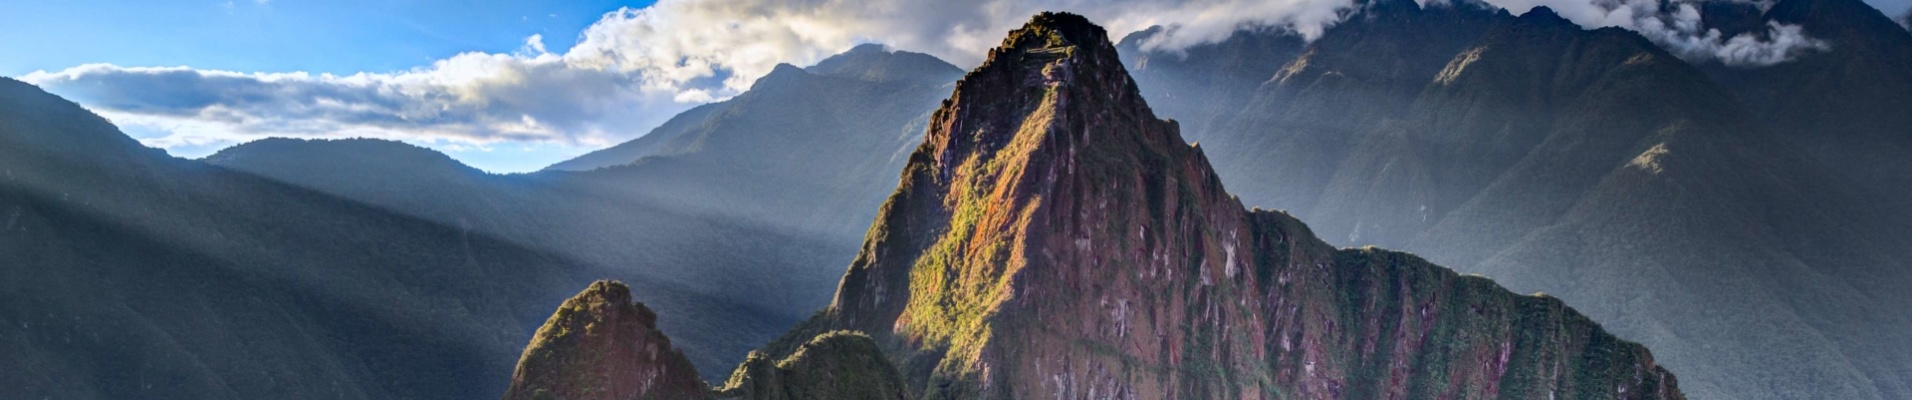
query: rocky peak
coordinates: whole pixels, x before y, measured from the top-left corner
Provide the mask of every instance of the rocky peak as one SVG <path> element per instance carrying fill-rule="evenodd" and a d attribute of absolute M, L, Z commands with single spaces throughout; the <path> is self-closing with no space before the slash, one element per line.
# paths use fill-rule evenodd
<path fill-rule="evenodd" d="M 1129 129 L 1146 122 L 1157 122 L 1119 59 L 1104 30 L 1077 14 L 1044 12 L 1010 34 L 1000 47 L 991 50 L 983 64 L 960 80 L 952 96 L 931 119 L 942 124 L 932 126 L 926 140 L 940 166 L 954 167 L 972 155 L 987 158 L 1019 138 L 1037 141 L 1067 142 L 1098 143 L 1127 145 L 1139 139 L 1146 148 L 1181 143 L 1170 129 Z M 1095 137 L 1088 135 L 1092 127 L 1123 132 L 1120 136 Z"/>
<path fill-rule="evenodd" d="M 656 326 L 656 314 L 643 304 L 633 302 L 628 285 L 613 281 L 598 281 L 564 303 L 537 332 L 523 354 L 506 395 L 506 400 L 557 399 L 644 399 L 668 400 L 708 398 L 709 391 L 689 361 Z"/>
<path fill-rule="evenodd" d="M 567 300 L 537 333 L 518 365 L 505 400 L 582 399 L 629 400 L 699 400 L 722 399 L 771 400 L 901 400 L 911 398 L 897 370 L 889 363 L 879 346 L 866 334 L 844 331 L 827 331 L 811 336 L 801 327 L 781 341 L 790 341 L 780 358 L 770 358 L 763 352 L 754 352 L 735 369 L 723 387 L 711 389 L 699 379 L 692 365 L 655 326 L 656 315 L 641 303 L 633 303 L 628 286 L 614 281 L 597 281 L 571 299 Z"/>

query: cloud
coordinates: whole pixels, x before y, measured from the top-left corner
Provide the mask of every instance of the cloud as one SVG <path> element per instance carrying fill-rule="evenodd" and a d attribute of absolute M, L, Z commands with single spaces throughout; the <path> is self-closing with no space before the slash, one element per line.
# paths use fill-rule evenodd
<path fill-rule="evenodd" d="M 342 76 L 300 73 L 247 73 L 196 69 L 86 65 L 55 72 L 34 72 L 23 79 L 72 98 L 119 123 L 154 133 L 142 139 L 155 147 L 210 147 L 268 136 L 319 137 L 361 136 L 405 140 L 430 146 L 483 145 L 507 141 L 600 147 L 637 136 L 690 106 L 735 96 L 779 63 L 807 65 L 862 43 L 881 42 L 898 49 L 928 53 L 960 65 L 974 65 L 1009 31 L 1040 10 L 1081 12 L 1117 36 L 1159 25 L 1166 29 L 1142 45 L 1151 50 L 1171 50 L 1220 40 L 1243 28 L 1287 30 L 1312 39 L 1356 10 L 1356 0 L 662 0 L 647 8 L 610 11 L 576 37 L 575 45 L 561 55 L 547 51 L 544 36 L 530 35 L 519 50 L 509 53 L 465 53 L 410 70 Z M 1546 4 L 1583 26 L 1617 26 L 1637 31 L 1690 60 L 1717 60 L 1733 65 L 1768 65 L 1823 46 L 1793 26 L 1773 25 L 1760 34 L 1722 38 L 1717 31 L 1701 29 L 1696 8 L 1686 0 L 1659 5 L 1661 0 L 1486 0 L 1516 11 Z"/>
<path fill-rule="evenodd" d="M 962 65 L 973 65 L 1010 30 L 1041 10 L 1070 10 L 1084 13 L 1119 35 L 1159 24 L 1170 28 L 1147 45 L 1161 49 L 1218 40 L 1243 27 L 1276 27 L 1314 36 L 1340 19 L 1354 0 L 1081 0 L 952 2 L 937 0 L 664 0 L 647 8 L 614 10 L 583 31 L 565 54 L 548 53 L 543 36 L 533 35 L 513 54 L 465 53 L 411 70 L 343 76 L 301 73 L 251 73 L 172 67 L 132 67 L 98 64 L 30 74 L 22 79 L 74 99 L 120 124 L 155 133 L 141 140 L 158 148 L 211 147 L 269 136 L 316 137 L 377 137 L 444 146 L 508 141 L 559 143 L 596 148 L 636 136 L 692 105 L 733 97 L 779 63 L 809 64 L 862 43 L 883 42 L 894 48 L 926 52 Z"/>
<path fill-rule="evenodd" d="M 671 90 L 647 89 L 640 75 L 578 66 L 546 51 L 535 35 L 515 54 L 465 53 L 416 69 L 393 73 L 362 73 L 346 76 L 299 73 L 245 73 L 177 67 L 153 68 L 91 64 L 54 72 L 36 72 L 21 78 L 78 101 L 118 123 L 171 133 L 144 139 L 147 144 L 165 148 L 241 142 L 265 136 L 322 137 L 374 137 L 429 142 L 491 143 L 501 141 L 536 141 L 596 145 L 637 134 L 636 127 L 652 126 L 687 106 L 676 101 Z"/>
<path fill-rule="evenodd" d="M 928 53 L 960 65 L 977 65 L 985 51 L 1000 42 L 1003 35 L 1040 11 L 1063 10 L 1082 13 L 1118 36 L 1160 24 L 1170 29 L 1148 45 L 1175 47 L 1218 40 L 1243 27 L 1284 27 L 1312 37 L 1339 20 L 1342 12 L 1355 6 L 1353 0 L 1015 0 L 951 1 L 939 0 L 748 0 L 664 1 L 643 9 L 626 9 L 611 13 L 582 33 L 582 42 L 564 57 L 575 63 L 621 70 L 645 71 L 658 84 L 683 89 L 681 100 L 694 101 L 720 98 L 737 92 L 781 62 L 807 64 L 860 43 L 881 42 L 895 48 Z"/>
<path fill-rule="evenodd" d="M 1799 26 L 1769 23 L 1765 31 L 1724 37 L 1719 30 L 1704 28 L 1698 0 L 1487 0 L 1492 4 L 1517 12 L 1540 6 L 1548 6 L 1564 17 L 1586 27 L 1619 27 L 1637 32 L 1684 59 L 1696 62 L 1716 61 L 1726 65 L 1742 67 L 1771 65 L 1787 61 L 1804 54 L 1829 48 L 1827 42 L 1807 37 Z M 1724 0 L 1759 6 L 1762 10 L 1771 6 L 1772 0 Z"/>

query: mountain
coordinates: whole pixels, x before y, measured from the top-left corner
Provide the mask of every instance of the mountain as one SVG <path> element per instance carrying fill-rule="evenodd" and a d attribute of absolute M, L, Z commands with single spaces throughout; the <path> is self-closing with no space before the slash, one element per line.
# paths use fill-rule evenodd
<path fill-rule="evenodd" d="M 505 399 L 684 399 L 702 397 L 707 389 L 686 357 L 656 327 L 657 315 L 643 304 L 634 302 L 628 286 L 616 281 L 598 281 L 564 303 L 538 331 L 522 356 Z M 591 388 L 595 390 L 571 391 L 579 388 Z"/>
<path fill-rule="evenodd" d="M 634 145 L 659 151 L 586 171 L 550 170 L 532 174 L 488 175 L 435 152 L 392 141 L 267 139 L 232 147 L 207 158 L 208 163 L 376 206 L 389 211 L 494 236 L 514 244 L 570 258 L 641 287 L 634 295 L 660 314 L 659 327 L 685 337 L 678 343 L 698 365 L 735 365 L 751 350 L 824 306 L 883 197 L 927 116 L 962 71 L 928 56 L 865 45 L 806 68 L 782 66 L 738 97 L 685 112 L 650 134 L 619 147 L 581 157 L 565 166 L 600 158 Z"/>
<path fill-rule="evenodd" d="M 679 344 L 699 363 L 730 364 L 741 361 L 748 350 L 777 335 L 784 327 L 807 316 L 821 300 L 832 281 L 821 277 L 809 282 L 777 272 L 839 260 L 818 254 L 816 241 L 772 233 L 756 226 L 690 215 L 669 205 L 644 201 L 611 185 L 600 186 L 571 176 L 493 175 L 472 169 L 433 151 L 398 142 L 365 139 L 333 140 L 265 139 L 230 148 L 207 158 L 207 162 L 291 185 L 359 201 L 380 209 L 496 237 L 514 245 L 562 256 L 597 273 L 592 278 L 620 278 L 639 286 L 638 299 L 666 314 L 660 325 L 694 337 Z M 816 287 L 802 293 L 805 284 Z"/>
<path fill-rule="evenodd" d="M 1244 209 L 1210 169 L 1202 148 L 1184 143 L 1177 122 L 1156 119 L 1101 28 L 1074 14 L 1044 13 L 1014 32 L 960 83 L 938 111 L 845 275 L 832 306 L 751 357 L 753 361 L 796 357 L 839 330 L 865 331 L 920 398 L 1553 398 L 1683 398 L 1673 376 L 1656 365 L 1646 348 L 1617 338 L 1555 298 L 1515 295 L 1480 277 L 1461 276 L 1408 254 L 1375 249 L 1334 249 L 1315 237 L 1306 225 L 1282 212 Z M 878 386 L 895 384 L 879 375 L 857 374 Z M 747 363 L 730 382 L 753 375 Z"/>
<path fill-rule="evenodd" d="M 747 130 L 780 122 L 801 122 L 803 118 L 822 119 L 843 119 L 843 113 L 863 107 L 907 109 L 914 112 L 924 112 L 930 107 L 911 107 L 921 102 L 921 89 L 941 89 L 963 73 L 961 69 L 926 54 L 887 50 L 880 44 L 864 44 L 804 69 L 783 63 L 739 97 L 694 108 L 676 116 L 640 138 L 549 166 L 546 170 L 585 171 L 629 164 L 645 157 L 691 153 L 717 153 L 723 151 L 764 151 L 772 148 L 754 143 L 758 136 L 829 139 L 833 136 L 848 136 L 838 132 L 794 132 L 776 135 Z M 892 116 L 909 114 L 877 112 L 872 119 L 855 118 L 851 121 L 841 121 L 846 129 L 886 129 L 895 122 Z M 810 98 L 789 97 L 794 92 L 809 90 L 815 95 L 819 86 L 832 86 L 827 95 Z M 860 142 L 810 141 L 843 146 L 861 146 Z M 789 112 L 767 113 L 763 111 L 783 109 Z M 886 132 L 907 138 L 907 133 Z"/>
<path fill-rule="evenodd" d="M 0 370 L 1 398 L 253 399 L 258 398 L 471 398 L 496 396 L 516 354 L 550 304 L 599 271 L 557 255 L 526 248 L 485 234 L 390 212 L 381 208 L 166 154 L 140 145 L 102 118 L 26 83 L 0 78 L 0 277 Z"/>
<path fill-rule="evenodd" d="M 1752 32 L 1772 21 L 1799 24 L 1833 49 L 1772 66 L 1749 68 L 1683 61 L 1632 32 L 1612 28 L 1584 30 L 1542 6 L 1519 15 L 1470 4 L 1421 6 L 1405 1 L 1368 1 L 1348 19 L 1307 44 L 1282 31 L 1240 31 L 1234 39 L 1175 52 L 1145 50 L 1150 31 L 1123 40 L 1124 56 L 1145 96 L 1168 117 L 1187 122 L 1217 167 L 1244 203 L 1285 207 L 1333 244 L 1397 246 L 1458 270 L 1482 273 L 1519 292 L 1544 291 L 1565 300 L 1618 334 L 1649 345 L 1694 398 L 1907 398 L 1912 335 L 1877 334 L 1912 330 L 1901 309 L 1912 302 L 1900 289 L 1912 281 L 1904 203 L 1905 146 L 1909 100 L 1901 88 L 1906 33 L 1861 2 L 1781 0 L 1765 10 L 1750 4 L 1708 3 L 1707 24 L 1725 32 Z M 1276 60 L 1252 65 L 1211 60 Z"/>
<path fill-rule="evenodd" d="M 579 170 L 597 168 L 584 179 L 625 187 L 644 187 L 637 195 L 694 208 L 695 213 L 765 223 L 767 229 L 835 241 L 852 248 L 882 195 L 895 181 L 888 173 L 899 167 L 928 116 L 962 70 L 925 54 L 886 50 L 880 45 L 866 44 L 804 68 L 781 64 L 738 97 L 681 114 L 647 135 L 621 145 L 551 166 L 550 170 Z"/>
<path fill-rule="evenodd" d="M 598 281 L 562 304 L 527 346 L 504 399 L 636 399 L 679 400 L 720 398 L 881 400 L 907 398 L 897 373 L 868 336 L 849 332 L 828 332 L 800 344 L 787 358 L 772 361 L 756 351 L 735 370 L 724 387 L 709 390 L 688 358 L 656 327 L 657 315 L 642 303 L 633 302 L 629 287 L 617 281 Z"/>
<path fill-rule="evenodd" d="M 1803 149 L 1808 156 L 1841 172 L 1842 183 L 1869 192 L 1871 198 L 1880 200 L 1872 211 L 1903 216 L 1912 209 L 1903 196 L 1912 176 L 1912 113 L 1904 112 L 1912 101 L 1912 35 L 1890 18 L 1864 2 L 1847 0 L 1781 1 L 1763 11 L 1752 5 L 1723 5 L 1706 20 L 1709 24 L 1731 25 L 1779 23 L 1799 26 L 1808 36 L 1825 43 L 1824 49 L 1805 54 L 1790 62 L 1761 67 L 1737 68 L 1708 63 L 1701 67 L 1745 104 L 1759 123 L 1773 127 L 1789 144 Z"/>

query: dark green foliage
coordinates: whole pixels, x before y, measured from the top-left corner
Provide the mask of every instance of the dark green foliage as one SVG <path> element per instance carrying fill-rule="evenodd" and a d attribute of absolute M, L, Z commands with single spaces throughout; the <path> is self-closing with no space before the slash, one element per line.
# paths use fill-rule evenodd
<path fill-rule="evenodd" d="M 565 399 L 588 400 L 692 400 L 709 398 L 709 390 L 687 358 L 657 327 L 657 315 L 643 304 L 633 302 L 630 288 L 616 281 L 598 281 L 562 304 L 543 325 L 525 348 L 504 398 L 508 400 Z"/>

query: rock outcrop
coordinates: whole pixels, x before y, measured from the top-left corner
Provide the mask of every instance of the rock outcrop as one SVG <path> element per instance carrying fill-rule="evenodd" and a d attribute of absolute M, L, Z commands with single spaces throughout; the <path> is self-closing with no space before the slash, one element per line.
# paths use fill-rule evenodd
<path fill-rule="evenodd" d="M 563 304 L 537 332 L 522 356 L 504 400 L 572 399 L 606 399 L 684 400 L 708 398 L 708 390 L 690 362 L 656 327 L 656 314 L 642 304 L 633 302 L 629 287 L 620 282 L 598 281 Z"/>
<path fill-rule="evenodd" d="M 775 400 L 827 399 L 846 400 L 894 400 L 911 398 L 900 375 L 871 338 L 861 333 L 845 331 L 834 331 L 818 335 L 796 348 L 790 355 L 779 360 L 772 360 L 763 352 L 755 352 L 734 371 L 724 388 L 718 391 L 718 397 L 728 399 Z"/>

